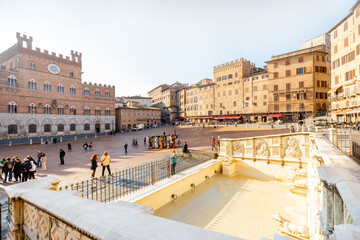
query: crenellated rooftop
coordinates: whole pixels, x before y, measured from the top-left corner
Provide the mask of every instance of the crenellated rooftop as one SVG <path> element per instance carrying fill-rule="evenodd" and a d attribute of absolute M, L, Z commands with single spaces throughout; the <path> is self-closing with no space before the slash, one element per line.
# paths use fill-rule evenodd
<path fill-rule="evenodd" d="M 88 82 L 83 82 L 82 84 L 86 86 L 97 87 L 112 88 L 116 89 L 115 88 L 115 86 L 113 85 L 100 84 L 96 83 Z"/>
<path fill-rule="evenodd" d="M 232 61 L 224 63 L 220 65 L 215 66 L 213 67 L 214 71 L 220 68 L 232 66 L 232 65 L 240 63 L 249 62 L 249 61 L 243 58 L 239 58 L 241 59 L 236 59 Z M 250 61 L 250 65 L 253 66 L 255 66 L 255 63 L 251 63 Z"/>

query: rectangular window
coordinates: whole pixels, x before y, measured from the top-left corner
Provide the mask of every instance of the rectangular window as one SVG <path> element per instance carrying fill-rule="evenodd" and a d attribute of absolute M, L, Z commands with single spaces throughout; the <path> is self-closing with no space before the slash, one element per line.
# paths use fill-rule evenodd
<path fill-rule="evenodd" d="M 258 90 L 257 86 L 254 86 L 253 91 L 258 91 Z"/>
<path fill-rule="evenodd" d="M 278 72 L 275 72 L 274 75 L 274 79 L 279 78 L 279 76 Z"/>
<path fill-rule="evenodd" d="M 291 111 L 291 104 L 286 104 L 286 109 L 287 111 Z"/>
<path fill-rule="evenodd" d="M 274 91 L 278 91 L 278 85 L 274 85 Z"/>
<path fill-rule="evenodd" d="M 267 99 L 267 95 L 263 95 L 263 99 Z"/>
<path fill-rule="evenodd" d="M 335 55 L 338 51 L 338 46 L 336 44 L 334 47 L 334 53 Z"/>
<path fill-rule="evenodd" d="M 289 101 L 291 100 L 291 95 L 289 94 L 286 95 L 286 100 Z"/>
<path fill-rule="evenodd" d="M 299 84 L 299 88 L 304 88 L 304 81 L 300 81 Z"/>
<path fill-rule="evenodd" d="M 236 105 L 236 101 L 233 101 L 233 105 L 235 108 Z"/>
<path fill-rule="evenodd" d="M 263 102 L 263 106 L 266 106 L 267 104 L 267 102 Z"/>
<path fill-rule="evenodd" d="M 267 85 L 263 85 L 263 90 L 267 90 Z"/>
<path fill-rule="evenodd" d="M 299 63 L 302 63 L 303 61 L 303 57 L 299 57 L 298 60 Z"/>
<path fill-rule="evenodd" d="M 334 36 L 333 34 L 335 40 L 336 37 L 337 39 L 338 34 L 336 29 L 334 32 Z"/>
<path fill-rule="evenodd" d="M 227 78 L 227 76 L 223 76 L 222 79 L 222 80 L 226 80 Z"/>
<path fill-rule="evenodd" d="M 74 73 L 72 72 L 70 72 L 69 75 L 70 77 L 74 77 Z"/>
<path fill-rule="evenodd" d="M 288 83 L 286 85 L 286 91 L 290 91 L 291 89 L 291 85 L 292 84 Z"/>
<path fill-rule="evenodd" d="M 345 32 L 348 28 L 348 22 L 345 22 L 344 25 L 344 30 Z"/>
<path fill-rule="evenodd" d="M 239 92 L 236 88 L 235 93 L 236 94 L 240 93 Z"/>
<path fill-rule="evenodd" d="M 348 47 L 349 42 L 347 37 L 345 40 L 344 38 L 344 48 Z"/>
<path fill-rule="evenodd" d="M 232 79 L 232 74 L 229 74 L 228 77 L 228 79 Z"/>
<path fill-rule="evenodd" d="M 252 104 L 255 106 L 257 106 L 257 103 L 255 102 Z"/>
<path fill-rule="evenodd" d="M 221 77 L 217 77 L 216 81 L 217 79 L 217 82 L 221 81 Z"/>
<path fill-rule="evenodd" d="M 274 68 L 277 68 L 278 67 L 278 63 L 274 63 Z"/>
<path fill-rule="evenodd" d="M 304 103 L 300 103 L 299 106 L 300 111 L 301 110 L 305 110 Z"/>
<path fill-rule="evenodd" d="M 317 87 L 320 87 L 320 81 L 317 81 Z"/>
<path fill-rule="evenodd" d="M 280 101 L 279 100 L 279 95 L 275 95 L 274 98 L 274 102 Z"/>
<path fill-rule="evenodd" d="M 235 77 L 238 77 L 238 73 L 235 73 Z"/>
<path fill-rule="evenodd" d="M 286 70 L 286 74 L 287 78 L 289 76 L 291 76 L 291 70 Z"/>
<path fill-rule="evenodd" d="M 274 105 L 274 111 L 278 112 L 279 110 L 279 105 L 275 104 L 277 105 Z"/>
<path fill-rule="evenodd" d="M 290 59 L 288 59 L 285 61 L 285 65 L 290 65 Z"/>
<path fill-rule="evenodd" d="M 297 68 L 297 74 L 304 74 L 304 68 Z"/>
<path fill-rule="evenodd" d="M 30 63 L 30 68 L 33 70 L 35 70 L 35 64 L 34 63 Z"/>

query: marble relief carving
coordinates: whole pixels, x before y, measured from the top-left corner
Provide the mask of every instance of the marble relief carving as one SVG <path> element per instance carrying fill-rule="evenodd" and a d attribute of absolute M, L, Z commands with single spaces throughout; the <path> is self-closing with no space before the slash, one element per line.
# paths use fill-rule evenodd
<path fill-rule="evenodd" d="M 297 158 L 299 159 L 301 154 L 298 141 L 295 138 L 291 137 L 287 137 L 285 143 L 286 143 L 285 147 L 286 145 L 285 153 L 285 157 Z"/>
<path fill-rule="evenodd" d="M 259 156 L 263 157 L 267 157 L 269 156 L 269 152 L 267 143 L 263 140 L 261 138 L 260 142 L 259 140 L 256 146 L 256 155 Z"/>
<path fill-rule="evenodd" d="M 245 153 L 245 151 L 244 144 L 240 142 L 233 142 L 233 155 L 244 155 Z"/>

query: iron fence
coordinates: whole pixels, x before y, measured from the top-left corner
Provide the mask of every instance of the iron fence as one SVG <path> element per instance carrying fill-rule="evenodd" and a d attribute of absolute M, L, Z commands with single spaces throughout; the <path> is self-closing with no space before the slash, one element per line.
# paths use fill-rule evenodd
<path fill-rule="evenodd" d="M 58 187 L 60 191 L 69 189 L 75 191 L 81 192 L 81 196 L 85 198 L 102 202 L 108 203 L 131 194 L 138 190 L 155 184 L 155 183 L 170 177 L 170 160 L 168 158 L 149 162 L 117 171 L 113 172 L 112 175 L 108 175 L 101 177 L 89 179 L 62 187 Z"/>

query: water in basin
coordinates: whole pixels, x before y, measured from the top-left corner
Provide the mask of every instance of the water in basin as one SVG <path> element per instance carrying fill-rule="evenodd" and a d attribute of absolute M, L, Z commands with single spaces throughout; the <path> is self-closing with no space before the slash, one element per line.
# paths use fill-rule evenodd
<path fill-rule="evenodd" d="M 197 226 L 246 239 L 254 239 L 258 240 L 262 237 L 272 238 L 274 233 L 276 233 L 279 225 L 277 221 L 272 218 L 272 215 L 280 213 L 284 217 L 296 224 L 306 224 L 306 197 L 299 195 L 290 192 L 290 183 L 274 181 L 266 181 L 245 176 L 225 177 L 227 176 L 219 175 L 208 180 L 194 189 L 182 195 L 175 200 L 156 211 L 154 215 Z"/>

